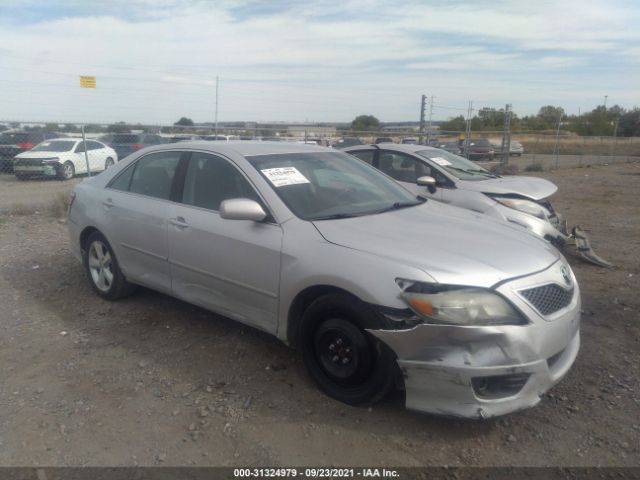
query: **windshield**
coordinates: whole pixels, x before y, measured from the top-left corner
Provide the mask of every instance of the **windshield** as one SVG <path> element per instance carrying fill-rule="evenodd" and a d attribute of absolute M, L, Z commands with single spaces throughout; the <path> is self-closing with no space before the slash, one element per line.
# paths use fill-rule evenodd
<path fill-rule="evenodd" d="M 278 195 L 294 214 L 303 220 L 317 220 L 352 217 L 378 213 L 389 210 L 417 205 L 424 202 L 372 167 L 349 155 L 337 152 L 298 153 L 254 156 L 247 157 L 248 161 L 264 176 Z"/>
<path fill-rule="evenodd" d="M 468 180 L 473 181 L 484 180 L 488 178 L 495 178 L 496 176 L 485 169 L 479 166 L 475 163 L 465 158 L 443 150 L 423 150 L 415 152 L 416 154 L 432 162 L 456 177 L 462 180 Z"/>
<path fill-rule="evenodd" d="M 66 152 L 72 150 L 75 145 L 76 141 L 67 141 L 63 140 L 57 141 L 46 141 L 39 144 L 31 150 L 34 151 L 61 152 Z"/>

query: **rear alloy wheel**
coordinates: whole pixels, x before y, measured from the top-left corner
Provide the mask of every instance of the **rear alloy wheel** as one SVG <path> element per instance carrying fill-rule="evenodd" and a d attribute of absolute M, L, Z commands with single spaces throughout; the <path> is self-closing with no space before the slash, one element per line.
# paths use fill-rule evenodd
<path fill-rule="evenodd" d="M 376 328 L 374 317 L 367 307 L 354 297 L 343 294 L 330 294 L 319 298 L 308 307 L 303 316 L 301 330 L 304 361 L 311 376 L 326 394 L 342 402 L 353 405 L 374 403 L 385 396 L 393 386 L 397 372 L 394 354 L 386 345 L 370 334 L 364 328 Z"/>
<path fill-rule="evenodd" d="M 110 157 L 106 159 L 105 164 L 105 170 L 114 165 L 114 160 Z"/>
<path fill-rule="evenodd" d="M 102 234 L 95 232 L 88 237 L 84 253 L 84 264 L 87 275 L 94 290 L 102 297 L 109 300 L 115 300 L 129 295 L 136 287 L 127 281 L 120 269 L 116 258 L 109 244 Z"/>
<path fill-rule="evenodd" d="M 72 179 L 75 175 L 75 167 L 71 161 L 67 161 L 58 169 L 58 178 L 61 180 L 68 180 Z"/>

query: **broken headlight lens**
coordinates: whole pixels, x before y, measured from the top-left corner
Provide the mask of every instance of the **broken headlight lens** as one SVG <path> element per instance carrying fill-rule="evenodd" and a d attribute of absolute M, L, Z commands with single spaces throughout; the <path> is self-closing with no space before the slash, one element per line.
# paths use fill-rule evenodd
<path fill-rule="evenodd" d="M 535 202 L 528 200 L 503 197 L 491 197 L 497 202 L 505 206 L 528 214 L 544 220 L 550 215 L 550 212 L 545 208 Z"/>
<path fill-rule="evenodd" d="M 466 326 L 518 325 L 527 324 L 526 320 L 508 301 L 498 294 L 490 290 L 481 288 L 446 285 L 414 283 L 403 291 L 401 297 L 415 313 L 419 315 L 429 323 Z"/>

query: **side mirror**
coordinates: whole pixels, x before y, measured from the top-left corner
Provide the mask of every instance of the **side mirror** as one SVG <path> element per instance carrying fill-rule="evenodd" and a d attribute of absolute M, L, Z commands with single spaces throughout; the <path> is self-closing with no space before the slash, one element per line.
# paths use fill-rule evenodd
<path fill-rule="evenodd" d="M 436 191 L 436 181 L 433 177 L 429 176 L 422 176 L 417 179 L 416 182 L 419 186 L 426 186 L 428 190 L 433 195 Z"/>
<path fill-rule="evenodd" d="M 435 187 L 436 185 L 436 181 L 433 177 L 429 176 L 422 176 L 418 178 L 417 177 L 416 184 L 420 186 Z"/>
<path fill-rule="evenodd" d="M 233 199 L 225 200 L 221 203 L 219 211 L 221 218 L 232 220 L 249 220 L 259 222 L 265 219 L 267 215 L 266 213 L 260 204 L 253 200 L 244 198 Z"/>

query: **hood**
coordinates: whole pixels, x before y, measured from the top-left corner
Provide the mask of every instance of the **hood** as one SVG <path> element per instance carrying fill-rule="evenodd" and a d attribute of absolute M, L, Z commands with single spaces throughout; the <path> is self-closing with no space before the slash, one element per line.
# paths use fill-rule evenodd
<path fill-rule="evenodd" d="M 560 255 L 550 244 L 519 227 L 510 225 L 470 211 L 429 201 L 423 205 L 369 216 L 313 222 L 323 237 L 329 242 L 401 263 L 408 266 L 421 269 L 440 283 L 490 287 L 501 281 L 515 277 L 528 275 L 545 269 L 557 261 Z"/>
<path fill-rule="evenodd" d="M 461 189 L 493 194 L 516 194 L 536 201 L 544 199 L 554 194 L 557 190 L 556 185 L 549 181 L 541 178 L 521 176 L 507 176 L 499 178 L 488 179 L 481 181 L 467 181 L 461 180 L 455 183 Z"/>
<path fill-rule="evenodd" d="M 72 152 L 60 152 L 40 151 L 36 151 L 30 150 L 16 155 L 16 158 L 23 159 L 55 158 L 64 159 L 68 159 L 72 157 Z"/>

